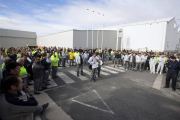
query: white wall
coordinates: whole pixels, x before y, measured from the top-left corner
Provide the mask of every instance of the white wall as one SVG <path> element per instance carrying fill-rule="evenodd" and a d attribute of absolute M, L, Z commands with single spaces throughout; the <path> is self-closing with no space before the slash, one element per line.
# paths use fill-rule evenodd
<path fill-rule="evenodd" d="M 114 30 L 104 30 L 103 33 L 103 43 L 102 48 L 104 49 L 106 46 L 109 50 L 109 48 L 115 49 L 116 48 L 117 32 Z M 87 40 L 87 31 L 85 30 L 74 30 L 73 39 L 74 39 L 73 44 L 73 49 L 74 47 L 78 48 L 80 47 L 82 48 L 86 48 Z M 97 44 L 97 34 L 98 30 L 94 30 L 93 33 L 93 48 L 101 48 L 102 36 L 102 30 L 99 31 L 98 40 L 98 47 Z M 92 30 L 89 30 L 88 33 L 88 48 L 92 47 Z"/>
<path fill-rule="evenodd" d="M 145 24 L 130 26 L 123 27 L 123 32 L 122 45 L 123 49 L 127 49 L 138 50 L 139 48 L 143 48 L 147 47 L 150 52 L 150 50 L 157 51 L 164 51 L 165 34 L 166 32 L 166 22 L 162 22 L 158 23 L 152 23 L 151 25 L 149 24 Z"/>
<path fill-rule="evenodd" d="M 47 46 L 45 47 L 53 46 L 60 47 L 64 47 L 68 48 L 66 47 L 72 48 L 73 46 L 73 30 L 69 30 L 71 31 L 66 31 L 58 33 L 53 34 L 40 37 L 37 37 L 37 45 L 40 46 Z"/>
<path fill-rule="evenodd" d="M 167 51 L 174 52 L 178 50 L 176 47 L 179 47 L 177 46 L 179 43 L 179 38 L 178 27 L 179 26 L 175 25 L 175 18 L 173 19 L 168 23 L 167 24 L 166 38 L 165 45 L 165 51 Z"/>

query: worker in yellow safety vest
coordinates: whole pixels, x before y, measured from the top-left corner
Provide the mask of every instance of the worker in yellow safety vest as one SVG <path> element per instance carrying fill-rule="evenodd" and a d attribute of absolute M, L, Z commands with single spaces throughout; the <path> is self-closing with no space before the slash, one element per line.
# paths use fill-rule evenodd
<path fill-rule="evenodd" d="M 56 54 L 54 52 L 50 59 L 52 62 L 51 64 L 52 68 L 52 79 L 54 79 L 58 76 L 56 75 L 57 73 L 58 62 L 59 60 L 58 56 L 54 55 Z"/>
<path fill-rule="evenodd" d="M 73 65 L 74 61 L 74 53 L 72 49 L 70 53 L 69 51 L 69 57 L 70 63 L 69 62 L 70 67 L 72 62 L 72 66 L 75 66 Z"/>

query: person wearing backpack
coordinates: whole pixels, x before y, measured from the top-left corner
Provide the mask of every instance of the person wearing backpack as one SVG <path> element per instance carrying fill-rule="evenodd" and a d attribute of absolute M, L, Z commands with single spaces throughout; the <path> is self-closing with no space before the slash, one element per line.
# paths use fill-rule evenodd
<path fill-rule="evenodd" d="M 96 79 L 96 73 L 98 65 L 98 63 L 96 57 L 96 53 L 93 53 L 93 56 L 89 58 L 91 59 L 88 60 L 88 64 L 89 62 L 91 66 L 92 64 L 92 70 L 90 80 L 94 80 L 94 83 L 96 81 L 95 77 Z"/>

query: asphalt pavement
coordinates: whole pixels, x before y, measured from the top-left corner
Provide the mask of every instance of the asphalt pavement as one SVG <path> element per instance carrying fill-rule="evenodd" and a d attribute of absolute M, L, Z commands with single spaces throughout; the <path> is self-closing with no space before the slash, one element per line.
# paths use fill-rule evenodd
<path fill-rule="evenodd" d="M 172 92 L 171 88 L 167 89 L 163 89 L 165 78 L 165 74 L 162 75 L 162 82 L 160 86 L 160 90 L 152 88 L 154 84 L 158 75 L 153 75 L 149 74 L 149 71 L 139 72 L 140 71 L 135 72 L 130 70 L 123 70 L 122 67 L 113 69 L 112 64 L 108 64 L 109 68 L 102 66 L 104 68 L 110 71 L 105 70 L 104 72 L 109 73 L 109 75 L 103 74 L 102 78 L 98 78 L 96 82 L 90 81 L 88 72 L 85 73 L 85 77 L 89 79 L 88 80 L 81 77 L 79 78 L 71 73 L 72 71 L 76 71 L 76 67 L 73 66 L 59 69 L 58 72 L 64 72 L 66 80 L 69 79 L 75 82 L 70 83 L 65 83 L 68 81 L 64 81 L 62 77 L 57 77 L 54 81 L 57 85 L 45 91 L 45 92 L 50 99 L 69 116 L 74 120 L 180 120 L 180 96 L 176 94 L 180 91 Z M 83 66 L 85 70 L 90 72 L 87 66 Z M 60 116 L 55 118 L 58 120 L 61 120 Z M 113 74 L 112 71 L 119 72 Z M 45 112 L 51 112 L 49 109 Z M 51 119 L 50 117 L 47 118 Z"/>

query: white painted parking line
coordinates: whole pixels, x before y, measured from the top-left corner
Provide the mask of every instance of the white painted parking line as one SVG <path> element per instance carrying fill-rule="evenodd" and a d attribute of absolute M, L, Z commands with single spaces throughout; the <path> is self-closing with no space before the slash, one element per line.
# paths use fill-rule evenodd
<path fill-rule="evenodd" d="M 91 72 L 84 69 L 83 68 L 83 72 L 89 75 L 91 75 Z"/>
<path fill-rule="evenodd" d="M 118 68 L 124 70 L 124 67 L 123 66 L 119 66 Z M 110 65 L 113 67 L 114 67 L 114 65 Z M 117 66 L 116 65 L 116 67 L 117 67 Z"/>
<path fill-rule="evenodd" d="M 111 74 L 101 71 L 100 70 L 100 74 L 107 76 Z"/>
<path fill-rule="evenodd" d="M 50 88 L 58 86 L 52 78 L 48 79 L 51 81 L 48 82 L 51 84 L 46 87 L 49 88 Z"/>
<path fill-rule="evenodd" d="M 153 85 L 153 88 L 160 90 L 161 89 L 161 85 L 163 77 L 164 76 L 159 74 L 156 79 Z"/>
<path fill-rule="evenodd" d="M 74 120 L 63 110 L 62 109 L 62 108 L 57 105 L 56 102 L 55 102 L 50 98 L 48 94 L 43 91 L 42 90 L 41 95 L 34 95 L 34 96 L 38 102 L 38 103 L 42 105 L 43 104 L 49 103 L 49 105 L 45 112 L 43 113 L 46 117 L 48 120 Z M 37 119 L 35 120 L 39 120 L 41 119 Z"/>
<path fill-rule="evenodd" d="M 107 72 L 114 73 L 112 74 L 117 74 L 118 72 L 111 70 L 101 67 L 101 70 L 103 70 Z"/>
<path fill-rule="evenodd" d="M 121 72 L 125 72 L 125 71 L 120 69 L 111 67 L 109 66 L 104 66 L 107 68 Z"/>
<path fill-rule="evenodd" d="M 82 81 L 89 80 L 87 77 L 83 76 L 82 76 L 80 73 L 78 78 L 82 80 Z M 74 75 L 75 76 L 77 76 L 77 72 L 73 71 L 67 71 L 70 73 Z"/>
<path fill-rule="evenodd" d="M 38 116 L 40 115 L 36 116 L 35 120 L 41 120 L 40 116 Z"/>
<path fill-rule="evenodd" d="M 91 90 L 93 91 L 90 91 L 86 93 L 79 95 L 70 99 L 68 100 L 70 100 L 77 103 L 85 106 L 88 107 L 99 110 L 105 112 L 112 113 L 110 114 L 115 114 L 109 107 L 105 102 L 100 96 L 97 92 L 96 90 Z M 85 96 L 89 93 L 91 92 L 94 93 L 102 102 L 106 108 L 107 109 L 103 109 L 89 104 L 81 102 L 81 101 L 75 99 L 81 97 L 81 96 Z"/>
<path fill-rule="evenodd" d="M 71 83 L 76 82 L 70 78 L 62 72 L 57 72 L 57 74 L 64 82 L 68 84 L 69 83 Z"/>

